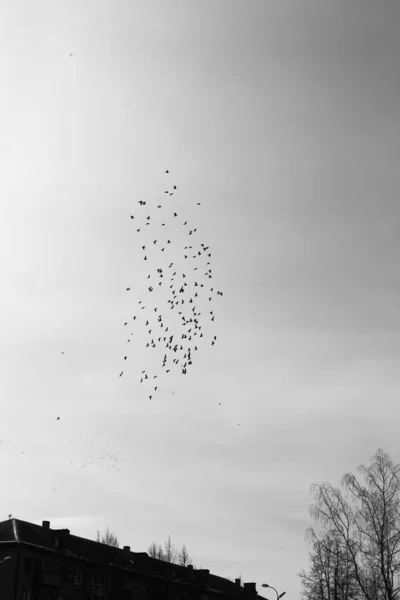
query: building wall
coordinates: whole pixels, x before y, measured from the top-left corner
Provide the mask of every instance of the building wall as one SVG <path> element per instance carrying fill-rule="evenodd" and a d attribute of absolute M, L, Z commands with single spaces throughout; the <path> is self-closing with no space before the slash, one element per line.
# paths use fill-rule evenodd
<path fill-rule="evenodd" d="M 7 556 L 11 556 L 12 559 L 0 564 L 0 600 L 14 600 L 14 592 L 16 580 L 16 571 L 18 560 L 18 548 L 16 544 L 10 547 L 2 544 L 0 550 L 0 560 L 3 560 Z"/>
<path fill-rule="evenodd" d="M 214 600 L 222 598 L 219 594 L 207 594 L 196 586 L 155 577 L 144 574 L 136 573 L 102 565 L 89 564 L 77 558 L 69 557 L 53 552 L 20 546 L 20 557 L 16 600 L 93 600 L 98 597 L 107 600 Z M 8 562 L 9 571 L 4 571 L 4 588 L 2 579 L 0 600 L 14 600 L 13 585 L 13 580 L 15 576 L 16 560 Z"/>

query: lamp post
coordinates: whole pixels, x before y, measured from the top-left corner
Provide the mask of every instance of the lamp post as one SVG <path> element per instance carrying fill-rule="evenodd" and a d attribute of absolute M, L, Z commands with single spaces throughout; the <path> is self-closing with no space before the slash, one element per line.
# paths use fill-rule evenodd
<path fill-rule="evenodd" d="M 274 589 L 274 592 L 275 590 L 277 596 L 277 600 L 278 600 L 283 597 L 286 593 L 285 591 L 279 595 L 278 592 L 274 587 L 269 585 L 269 584 L 264 583 L 261 587 Z"/>

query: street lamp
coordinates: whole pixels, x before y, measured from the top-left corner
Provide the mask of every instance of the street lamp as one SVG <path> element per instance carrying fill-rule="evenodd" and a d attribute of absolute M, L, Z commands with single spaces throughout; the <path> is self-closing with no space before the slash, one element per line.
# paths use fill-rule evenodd
<path fill-rule="evenodd" d="M 269 585 L 269 584 L 264 583 L 261 587 L 270 588 L 274 589 L 274 592 L 275 590 L 277 596 L 277 600 L 278 600 L 283 597 L 286 593 L 285 591 L 279 595 L 277 590 L 272 586 Z"/>

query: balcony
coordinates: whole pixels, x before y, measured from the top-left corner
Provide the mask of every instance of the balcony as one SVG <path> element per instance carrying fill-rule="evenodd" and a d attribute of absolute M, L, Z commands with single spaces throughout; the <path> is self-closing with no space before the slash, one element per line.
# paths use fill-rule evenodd
<path fill-rule="evenodd" d="M 92 594 L 97 598 L 104 598 L 106 594 L 105 593 L 105 585 L 101 584 L 96 584 L 94 583 L 92 587 Z"/>
<path fill-rule="evenodd" d="M 36 576 L 37 584 L 42 585 L 57 587 L 59 585 L 60 579 L 60 573 L 42 571 L 44 572 L 38 572 Z"/>

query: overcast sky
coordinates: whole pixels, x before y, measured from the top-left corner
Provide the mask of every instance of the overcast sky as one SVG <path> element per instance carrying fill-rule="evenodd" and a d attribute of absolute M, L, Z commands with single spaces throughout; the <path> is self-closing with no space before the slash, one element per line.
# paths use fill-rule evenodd
<path fill-rule="evenodd" d="M 217 574 L 261 583 L 266 581 L 294 599 L 300 595 L 299 571 L 307 567 L 308 549 L 303 535 L 309 525 L 310 485 L 326 480 L 336 486 L 342 474 L 368 462 L 380 446 L 400 463 L 398 440 L 400 369 L 399 203 L 400 97 L 400 3 L 396 0 L 35 0 L 15 0 L 0 7 L 0 120 L 1 392 L 2 480 L 1 515 L 70 529 L 73 534 L 93 538 L 108 525 L 123 544 L 139 552 L 171 535 L 176 545 L 186 544 L 196 564 Z M 183 235 L 181 214 L 197 229 L 197 240 L 211 247 L 212 284 L 224 293 L 211 301 L 216 319 L 203 325 L 218 343 L 204 342 L 185 377 L 177 370 L 159 377 L 159 388 L 150 402 L 148 381 L 140 385 L 141 370 L 162 371 L 142 329 L 129 338 L 139 301 L 147 296 L 147 273 L 158 266 L 155 250 L 145 264 L 140 246 L 153 243 L 149 228 L 137 233 L 129 214 L 144 219 L 137 200 L 147 201 L 150 213 L 173 183 L 179 188 L 168 200 L 180 216 L 167 230 L 172 241 Z"/>

